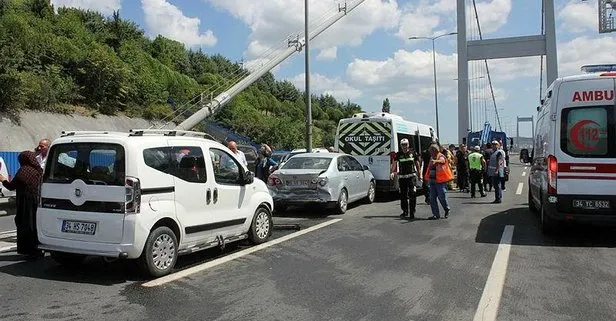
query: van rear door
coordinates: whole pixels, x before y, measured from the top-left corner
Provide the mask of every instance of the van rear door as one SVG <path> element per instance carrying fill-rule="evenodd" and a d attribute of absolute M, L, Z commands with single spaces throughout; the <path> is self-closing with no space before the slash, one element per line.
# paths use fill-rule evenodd
<path fill-rule="evenodd" d="M 38 211 L 37 217 L 41 231 L 46 236 L 63 239 L 105 243 L 118 243 L 122 240 L 127 196 L 125 170 L 125 150 L 122 145 L 114 143 L 71 142 L 53 145 L 50 150 L 41 190 L 41 204 Z"/>
<path fill-rule="evenodd" d="M 555 135 L 555 140 L 557 180 L 556 184 L 559 210 L 566 213 L 611 214 L 616 206 L 616 198 L 613 193 L 616 189 L 616 137 L 615 100 L 616 86 L 614 77 L 603 77 L 595 79 L 588 79 L 562 83 L 558 95 L 558 110 L 556 115 L 557 131 Z"/>

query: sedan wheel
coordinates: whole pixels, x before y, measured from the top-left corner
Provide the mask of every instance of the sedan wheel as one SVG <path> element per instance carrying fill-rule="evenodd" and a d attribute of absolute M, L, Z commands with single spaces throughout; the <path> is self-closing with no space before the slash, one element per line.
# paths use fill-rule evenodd
<path fill-rule="evenodd" d="M 375 184 L 373 180 L 370 184 L 368 191 L 368 194 L 366 198 L 366 202 L 369 204 L 373 203 L 375 199 L 376 191 Z"/>
<path fill-rule="evenodd" d="M 339 214 L 343 214 L 346 212 L 348 204 L 348 195 L 346 189 L 342 189 L 340 193 L 339 199 L 337 205 L 337 211 Z"/>

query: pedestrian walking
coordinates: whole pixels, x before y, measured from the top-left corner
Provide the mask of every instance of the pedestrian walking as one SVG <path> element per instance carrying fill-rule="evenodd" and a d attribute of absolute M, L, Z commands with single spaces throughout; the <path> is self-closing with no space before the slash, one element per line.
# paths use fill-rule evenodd
<path fill-rule="evenodd" d="M 499 148 L 500 144 L 496 141 L 492 141 L 492 147 L 494 151 L 491 156 L 488 167 L 488 175 L 490 175 L 495 193 L 495 199 L 493 203 L 502 203 L 502 189 L 501 182 L 504 177 L 505 159 L 504 151 Z"/>
<path fill-rule="evenodd" d="M 478 185 L 481 197 L 485 197 L 486 195 L 484 192 L 482 180 L 486 166 L 486 162 L 483 155 L 480 151 L 480 146 L 475 146 L 472 153 L 468 157 L 470 172 L 470 188 L 471 198 L 475 198 L 476 193 L 476 185 Z"/>
<path fill-rule="evenodd" d="M 429 150 L 429 146 L 421 153 L 422 163 L 423 169 L 421 177 L 425 177 L 429 171 L 429 166 L 431 158 L 431 155 Z M 424 200 L 426 204 L 430 204 L 429 182 L 429 181 L 424 179 L 423 181 L 422 179 L 422 189 L 424 192 Z"/>
<path fill-rule="evenodd" d="M 18 159 L 20 167 L 16 174 L 10 182 L 0 174 L 0 180 L 5 188 L 16 191 L 16 210 L 15 223 L 17 230 L 17 253 L 26 255 L 30 258 L 37 258 L 42 257 L 43 252 L 37 249 L 38 241 L 36 226 L 36 213 L 40 191 L 40 185 L 42 180 L 43 172 L 41 165 L 37 160 L 35 152 L 31 151 L 25 151 L 19 154 Z"/>
<path fill-rule="evenodd" d="M 486 166 L 484 173 L 484 181 L 483 183 L 484 191 L 489 192 L 493 191 L 492 190 L 492 179 L 488 172 L 488 168 Z M 493 153 L 494 152 L 491 146 L 491 143 L 486 143 L 483 153 L 484 157 L 484 159 L 487 163 L 490 160 Z"/>
<path fill-rule="evenodd" d="M 391 167 L 390 177 L 393 181 L 397 172 L 400 195 L 400 202 L 402 211 L 401 218 L 407 217 L 411 220 L 415 218 L 416 206 L 416 196 L 415 187 L 418 179 L 417 175 L 420 171 L 420 158 L 410 147 L 408 139 L 404 138 L 400 141 L 401 150 L 394 154 Z"/>
<path fill-rule="evenodd" d="M 447 184 L 452 181 L 454 177 L 447 158 L 444 154 L 439 151 L 438 145 L 434 144 L 430 146 L 431 159 L 429 165 L 429 170 L 423 179 L 429 181 L 430 191 L 430 203 L 433 216 L 428 219 L 434 220 L 440 219 L 440 215 L 437 198 L 445 212 L 445 218 L 448 217 L 451 209 L 449 205 L 446 193 L 447 191 Z"/>
<path fill-rule="evenodd" d="M 459 149 L 456 153 L 456 165 L 457 185 L 460 192 L 464 192 L 469 193 L 469 186 L 468 180 L 469 176 L 468 159 L 468 153 L 467 148 L 465 144 L 460 144 Z"/>

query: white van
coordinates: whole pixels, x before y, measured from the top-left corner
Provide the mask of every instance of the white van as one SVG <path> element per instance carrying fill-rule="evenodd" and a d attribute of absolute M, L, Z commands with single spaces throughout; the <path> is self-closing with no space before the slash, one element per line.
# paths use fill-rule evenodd
<path fill-rule="evenodd" d="M 9 180 L 13 179 L 12 178 L 11 176 L 4 160 L 1 156 L 0 159 L 0 174 L 4 177 Z M 12 197 L 16 196 L 15 191 L 11 191 L 5 188 L 4 188 L 2 184 L 0 184 L 0 197 Z"/>
<path fill-rule="evenodd" d="M 51 252 L 52 258 L 62 264 L 80 263 L 86 255 L 116 258 L 136 259 L 145 272 L 155 277 L 170 273 L 176 262 L 177 256 L 248 238 L 255 244 L 267 241 L 271 237 L 273 201 L 264 182 L 254 179 L 253 173 L 240 163 L 228 148 L 217 142 L 200 137 L 205 134 L 180 131 L 132 130 L 128 133 L 110 132 L 66 132 L 51 144 L 42 185 L 40 203 L 37 215 L 37 224 L 40 249 Z"/>
<path fill-rule="evenodd" d="M 534 145 L 531 155 L 524 157 L 523 162 L 532 163 L 529 178 L 528 204 L 531 210 L 540 214 L 543 233 L 552 233 L 560 221 L 599 222 L 616 222 L 616 110 L 615 106 L 616 72 L 604 72 L 561 78 L 557 79 L 547 90 L 538 112 Z M 528 150 L 521 150 L 522 155 L 528 154 Z"/>

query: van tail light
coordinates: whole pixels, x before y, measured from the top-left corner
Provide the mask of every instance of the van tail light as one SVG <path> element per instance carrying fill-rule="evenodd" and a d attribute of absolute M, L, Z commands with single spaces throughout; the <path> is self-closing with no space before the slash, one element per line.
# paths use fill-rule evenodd
<path fill-rule="evenodd" d="M 556 157 L 552 155 L 549 155 L 547 159 L 547 166 L 548 188 L 548 194 L 553 195 L 557 194 L 557 181 L 558 165 Z"/>
<path fill-rule="evenodd" d="M 140 213 L 141 197 L 141 191 L 140 182 L 138 178 L 130 177 L 126 177 L 125 186 L 125 193 L 126 197 L 125 202 L 125 214 L 136 214 Z"/>
<path fill-rule="evenodd" d="M 276 186 L 281 184 L 281 181 L 277 175 L 272 174 L 272 175 L 269 176 L 267 184 L 271 186 Z"/>

